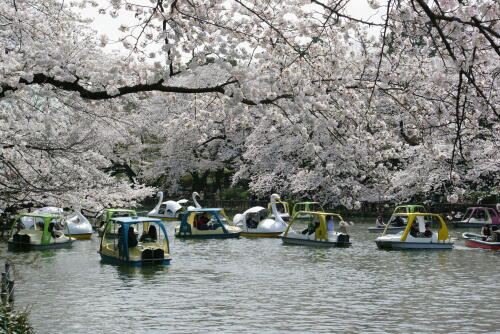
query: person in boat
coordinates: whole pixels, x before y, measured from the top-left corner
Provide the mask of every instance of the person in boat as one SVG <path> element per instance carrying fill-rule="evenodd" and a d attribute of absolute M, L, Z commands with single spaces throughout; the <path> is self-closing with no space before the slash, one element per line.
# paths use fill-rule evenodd
<path fill-rule="evenodd" d="M 476 213 L 476 218 L 479 220 L 486 220 L 486 216 L 484 211 L 482 210 L 477 210 Z"/>
<path fill-rule="evenodd" d="M 430 229 L 430 225 L 429 223 L 425 223 L 425 230 L 422 234 L 422 237 L 427 238 L 431 238 L 433 233 L 432 232 Z"/>
<path fill-rule="evenodd" d="M 486 240 L 493 242 L 500 242 L 500 231 L 496 225 L 491 228 L 491 237 L 488 239 Z"/>
<path fill-rule="evenodd" d="M 51 234 L 52 238 L 56 239 L 57 237 L 55 233 L 55 224 L 52 220 L 49 224 L 48 228 L 48 232 Z"/>
<path fill-rule="evenodd" d="M 315 233 L 316 230 L 320 225 L 319 221 L 312 221 L 308 224 L 308 228 L 306 229 L 307 235 L 311 235 L 311 234 Z M 305 234 L 304 232 L 303 234 Z"/>
<path fill-rule="evenodd" d="M 257 218 L 252 215 L 253 216 L 250 216 L 247 222 L 247 227 L 250 228 L 254 229 L 257 228 L 259 222 L 258 222 Z"/>
<path fill-rule="evenodd" d="M 404 222 L 402 218 L 400 217 L 402 216 L 396 215 L 394 219 L 391 222 L 391 224 L 397 227 L 403 226 L 404 224 Z"/>
<path fill-rule="evenodd" d="M 129 248 L 134 247 L 136 247 L 138 244 L 137 236 L 136 235 L 133 227 L 131 225 L 128 230 L 128 246 Z"/>
<path fill-rule="evenodd" d="M 384 224 L 382 216 L 378 216 L 376 220 L 376 227 L 386 227 L 385 222 Z"/>
<path fill-rule="evenodd" d="M 410 235 L 416 238 L 417 238 L 421 235 L 420 234 L 417 222 L 415 221 L 414 221 L 410 229 Z"/>
<path fill-rule="evenodd" d="M 330 215 L 331 216 L 327 216 L 327 220 L 326 224 L 327 230 L 328 233 L 333 232 L 331 233 L 335 232 L 333 217 Z"/>
<path fill-rule="evenodd" d="M 200 214 L 198 226 L 197 228 L 200 230 L 205 230 L 209 229 L 208 225 L 209 219 L 206 214 L 202 214 L 201 216 Z"/>
<path fill-rule="evenodd" d="M 155 226 L 154 225 L 150 225 L 148 231 L 143 233 L 140 238 L 140 241 L 143 242 L 155 242 L 157 238 L 157 231 Z"/>
<path fill-rule="evenodd" d="M 202 221 L 201 216 L 202 215 L 196 215 L 194 219 L 193 226 L 198 229 L 200 229 L 201 221 Z"/>
<path fill-rule="evenodd" d="M 484 224 L 481 231 L 482 240 L 485 241 L 487 240 L 487 238 L 491 237 L 491 232 L 490 225 L 488 224 Z"/>

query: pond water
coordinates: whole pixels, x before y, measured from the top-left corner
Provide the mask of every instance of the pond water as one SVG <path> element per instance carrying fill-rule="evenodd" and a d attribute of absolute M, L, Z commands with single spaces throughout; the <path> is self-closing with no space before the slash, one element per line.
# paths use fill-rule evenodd
<path fill-rule="evenodd" d="M 366 232 L 374 220 L 359 218 L 350 230 L 352 244 L 351 248 L 327 249 L 299 246 L 284 246 L 279 239 L 249 239 L 183 241 L 172 238 L 172 265 L 140 268 L 132 268 L 101 263 L 97 252 L 99 240 L 96 234 L 92 240 L 74 242 L 73 248 L 22 253 L 8 252 L 5 244 L 0 244 L 0 256 L 16 263 L 16 309 L 29 308 L 30 319 L 37 333 L 215 333 L 331 333 L 335 332 L 358 333 L 471 333 L 498 333 L 500 326 L 499 252 L 466 248 L 460 239 L 452 251 L 378 251 L 374 241 L 376 234 Z M 450 230 L 453 236 L 458 237 L 463 230 Z"/>

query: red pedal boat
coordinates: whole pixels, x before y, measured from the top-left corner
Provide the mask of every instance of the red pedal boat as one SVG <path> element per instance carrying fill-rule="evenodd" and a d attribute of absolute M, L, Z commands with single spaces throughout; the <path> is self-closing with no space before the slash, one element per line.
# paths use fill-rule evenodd
<path fill-rule="evenodd" d="M 474 248 L 480 248 L 492 250 L 500 250 L 500 242 L 484 241 L 482 240 L 482 236 L 478 234 L 466 232 L 461 235 L 462 236 L 465 242 L 466 246 Z"/>

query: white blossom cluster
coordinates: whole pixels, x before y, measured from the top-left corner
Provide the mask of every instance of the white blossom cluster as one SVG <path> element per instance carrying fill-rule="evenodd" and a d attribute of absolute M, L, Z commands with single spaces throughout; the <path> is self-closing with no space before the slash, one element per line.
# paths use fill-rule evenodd
<path fill-rule="evenodd" d="M 275 191 L 295 198 L 309 198 L 356 208 L 361 200 L 411 200 L 439 193 L 456 202 L 469 191 L 485 189 L 492 192 L 500 186 L 499 40 L 500 5 L 497 1 L 437 0 L 367 1 L 369 5 L 385 13 L 380 23 L 350 17 L 340 0 L 286 1 L 159 0 L 130 2 L 125 0 L 104 2 L 82 1 L 68 4 L 55 0 L 0 1 L 0 206 L 29 202 L 68 205 L 80 204 L 89 208 L 131 204 L 154 191 L 140 184 L 156 184 L 175 192 L 183 175 L 222 170 L 233 172 L 233 184 L 248 184 L 253 193 L 265 195 Z M 116 42 L 89 30 L 87 21 L 76 14 L 78 6 L 96 7 L 97 11 L 118 20 L 127 14 L 119 29 L 122 37 Z M 103 46 L 119 42 L 127 51 L 126 55 L 104 53 Z M 117 166 L 130 167 L 129 178 L 112 176 Z M 368 27 L 376 26 L 381 35 L 371 38 Z"/>

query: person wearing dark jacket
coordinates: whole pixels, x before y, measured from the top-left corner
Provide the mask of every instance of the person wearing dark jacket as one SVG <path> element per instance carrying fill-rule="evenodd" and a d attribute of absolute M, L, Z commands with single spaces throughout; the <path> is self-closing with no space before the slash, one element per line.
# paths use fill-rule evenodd
<path fill-rule="evenodd" d="M 411 232 L 409 232 L 411 236 L 416 238 L 419 237 L 419 230 L 418 225 L 416 221 L 414 221 L 411 226 L 410 231 Z"/>
<path fill-rule="evenodd" d="M 133 227 L 131 226 L 130 225 L 128 232 L 128 246 L 129 248 L 134 247 L 136 247 L 138 244 L 137 236 L 136 235 Z"/>

